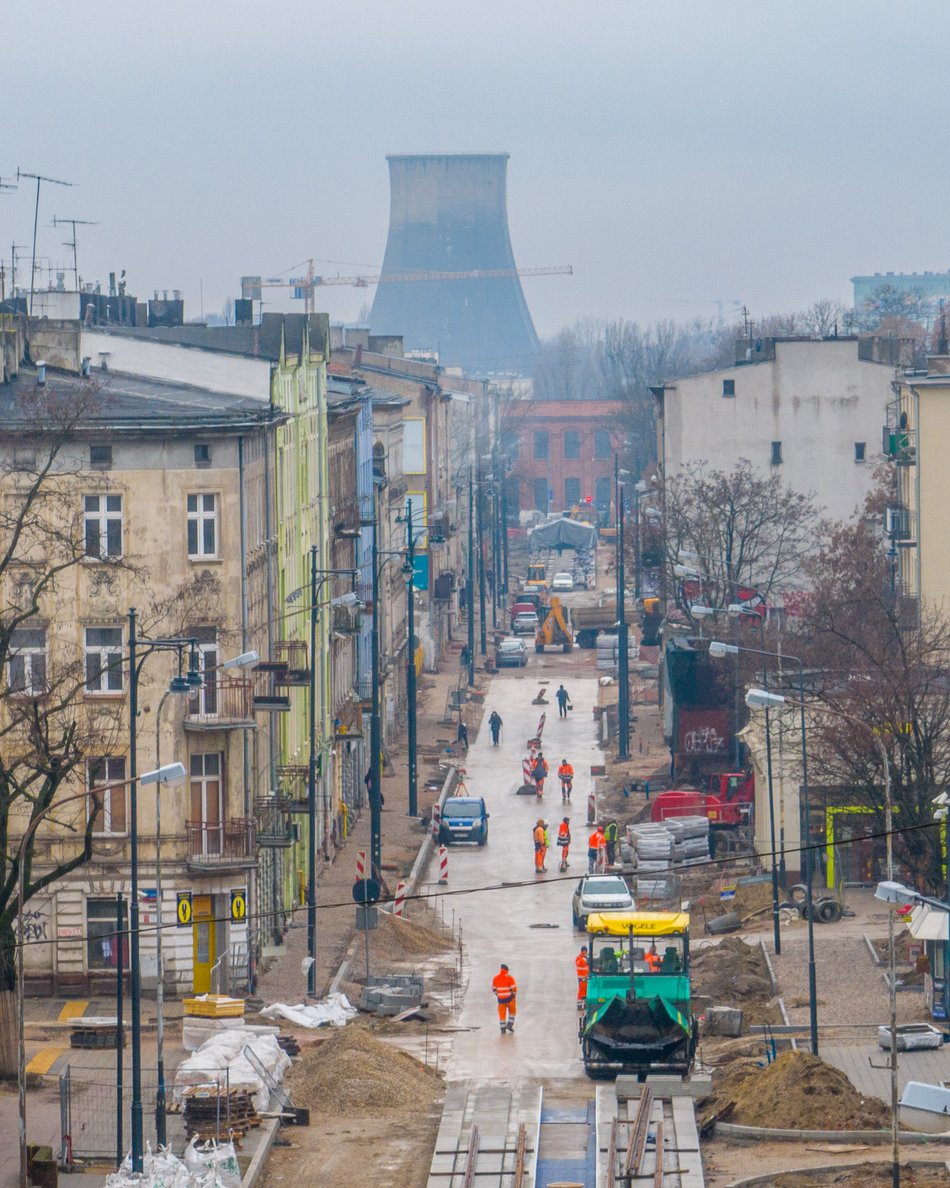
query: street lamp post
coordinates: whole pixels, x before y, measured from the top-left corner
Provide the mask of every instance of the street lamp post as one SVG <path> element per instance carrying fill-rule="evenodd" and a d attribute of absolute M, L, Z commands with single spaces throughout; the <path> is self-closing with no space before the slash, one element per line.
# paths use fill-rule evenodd
<path fill-rule="evenodd" d="M 415 555 L 415 541 L 412 518 L 412 500 L 407 498 L 406 509 L 407 551 L 407 625 L 408 635 L 406 676 L 407 680 L 408 783 L 408 815 L 414 818 L 417 814 L 417 678 L 415 660 L 414 575 Z"/>
<path fill-rule="evenodd" d="M 19 1116 L 19 1170 L 20 1188 L 27 1188 L 27 1113 L 24 1009 L 25 1005 L 25 945 L 21 931 L 17 941 L 17 974 L 16 991 L 18 1026 L 18 1094 Z M 97 798 L 97 789 L 87 789 L 81 792 L 57 800 L 35 815 L 30 821 L 21 839 L 17 856 L 17 920 L 21 923 L 26 899 L 26 848 L 39 825 L 53 813 L 71 803 Z M 174 783 L 185 779 L 185 767 L 180 763 L 176 762 L 142 774 L 141 783 Z M 127 780 L 107 785 L 111 789 L 134 786 L 134 776 Z M 94 812 L 99 806 L 94 804 Z"/>
<path fill-rule="evenodd" d="M 792 661 L 798 665 L 799 704 L 800 714 L 800 739 L 802 755 L 802 774 L 800 814 L 804 825 L 802 842 L 806 893 L 810 1042 L 811 1051 L 816 1057 L 819 1053 L 817 1010 L 817 979 L 814 941 L 813 858 L 811 842 L 811 821 L 808 774 L 804 690 L 804 666 L 800 658 L 791 655 L 716 641 L 710 641 L 709 656 L 718 657 L 743 653 Z M 771 859 L 774 866 L 776 856 L 773 848 Z M 775 891 L 775 884 L 773 879 L 773 895 Z M 772 698 L 779 695 L 767 694 Z"/>
<path fill-rule="evenodd" d="M 888 923 L 890 1038 L 890 1074 L 892 1161 L 892 1188 L 900 1188 L 898 1089 L 896 958 L 893 913 L 888 912 Z M 884 743 L 873 727 L 861 718 L 838 709 L 823 706 L 821 711 L 858 725 L 867 731 L 880 756 L 884 775 L 884 796 L 887 874 L 890 884 L 894 886 L 893 845 L 893 806 L 890 764 Z M 765 708 L 786 703 L 787 699 L 782 695 L 758 689 L 750 689 L 746 695 L 746 703 L 752 708 Z"/>
<path fill-rule="evenodd" d="M 625 510 L 625 489 L 620 477 L 619 461 L 615 455 L 615 470 L 617 541 L 616 563 L 617 591 L 616 601 L 618 628 L 618 760 L 623 761 L 630 758 L 629 656 L 628 631 L 625 609 L 625 559 L 624 536 Z"/>
<path fill-rule="evenodd" d="M 471 465 L 469 471 L 468 514 L 468 557 L 466 591 L 468 671 L 468 686 L 473 687 L 475 683 L 474 582 L 474 475 Z"/>
<path fill-rule="evenodd" d="M 487 654 L 486 609 L 485 582 L 484 518 L 484 498 L 483 483 L 480 466 L 477 487 L 476 512 L 476 526 L 478 545 L 478 579 L 479 601 L 479 643 L 480 653 L 484 658 Z"/>

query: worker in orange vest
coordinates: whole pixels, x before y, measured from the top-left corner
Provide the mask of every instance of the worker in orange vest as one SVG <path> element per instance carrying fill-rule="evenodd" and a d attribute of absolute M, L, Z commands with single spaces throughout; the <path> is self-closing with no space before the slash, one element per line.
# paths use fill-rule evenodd
<path fill-rule="evenodd" d="M 593 874 L 605 868 L 606 854 L 606 842 L 602 826 L 598 825 L 594 832 L 589 836 L 588 847 L 588 873 Z"/>
<path fill-rule="evenodd" d="M 653 942 L 645 955 L 645 960 L 648 964 L 650 973 L 657 973 L 661 971 L 662 960 L 658 953 L 655 942 Z"/>
<path fill-rule="evenodd" d="M 498 1012 L 501 1034 L 504 1035 L 506 1031 L 512 1034 L 516 1012 L 516 998 L 517 988 L 515 979 L 510 975 L 508 965 L 502 963 L 499 971 L 492 980 L 492 988 L 498 1003 Z"/>
<path fill-rule="evenodd" d="M 573 766 L 569 763 L 567 759 L 563 759 L 558 769 L 557 773 L 561 783 L 562 801 L 570 802 L 574 772 Z"/>
<path fill-rule="evenodd" d="M 583 1009 L 585 1004 L 589 972 L 588 949 L 586 945 L 581 947 L 580 953 L 575 959 L 575 966 L 578 980 L 577 1001 L 577 1009 Z"/>
<path fill-rule="evenodd" d="M 543 752 L 539 751 L 534 763 L 531 774 L 534 781 L 537 799 L 540 801 L 543 795 L 544 786 L 544 782 L 549 770 L 549 766 L 543 755 Z"/>
<path fill-rule="evenodd" d="M 562 872 L 566 871 L 568 866 L 568 854 L 571 841 L 570 822 L 568 817 L 564 817 L 558 828 L 557 844 L 560 850 L 561 858 L 558 869 Z"/>
<path fill-rule="evenodd" d="M 533 835 L 535 858 L 535 874 L 546 873 L 545 859 L 548 843 L 547 824 L 543 819 L 539 818 L 533 831 Z"/>

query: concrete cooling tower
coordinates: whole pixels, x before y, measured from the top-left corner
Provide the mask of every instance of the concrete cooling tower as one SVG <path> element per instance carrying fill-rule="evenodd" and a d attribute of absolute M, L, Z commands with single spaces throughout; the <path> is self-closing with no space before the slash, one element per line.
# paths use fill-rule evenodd
<path fill-rule="evenodd" d="M 405 349 L 437 350 L 442 366 L 460 365 L 467 371 L 503 371 L 530 372 L 538 346 L 537 336 L 520 284 L 510 242 L 506 205 L 507 154 L 389 155 L 391 202 L 389 233 L 381 276 L 387 278 L 421 272 L 452 273 L 499 271 L 499 276 L 467 276 L 428 280 L 382 280 L 378 285 L 370 316 L 372 335 L 403 335 Z"/>

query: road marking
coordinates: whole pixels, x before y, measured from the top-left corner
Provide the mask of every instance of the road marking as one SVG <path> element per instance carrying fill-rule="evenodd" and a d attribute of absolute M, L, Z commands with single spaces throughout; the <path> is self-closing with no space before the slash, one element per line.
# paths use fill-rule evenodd
<path fill-rule="evenodd" d="M 83 1016 L 89 1005 L 89 1000 L 70 1000 L 64 1005 L 58 1017 L 60 1022 L 66 1022 Z"/>
<path fill-rule="evenodd" d="M 57 1047 L 47 1047 L 40 1050 L 26 1065 L 25 1072 L 29 1074 L 44 1074 L 48 1073 L 58 1058 L 67 1051 L 66 1047 L 59 1046 Z"/>

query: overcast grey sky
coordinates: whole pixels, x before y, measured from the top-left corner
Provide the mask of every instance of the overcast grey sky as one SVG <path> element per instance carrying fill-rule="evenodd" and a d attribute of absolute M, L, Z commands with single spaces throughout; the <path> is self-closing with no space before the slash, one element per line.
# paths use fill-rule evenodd
<path fill-rule="evenodd" d="M 80 273 L 106 282 L 109 269 L 127 269 L 130 292 L 147 297 L 154 288 L 183 288 L 188 316 L 218 309 L 237 292 L 241 273 L 276 274 L 313 255 L 321 271 L 364 272 L 382 261 L 388 220 L 387 152 L 509 151 L 509 222 L 519 266 L 573 264 L 575 275 L 524 281 L 527 298 L 542 336 L 580 317 L 713 317 L 716 300 L 745 302 L 754 315 L 802 307 L 821 296 L 850 300 L 849 277 L 857 272 L 948 269 L 946 200 L 949 165 L 943 133 L 950 4 L 945 0 L 485 0 L 271 0 L 122 0 L 6 0 L 0 20 L 5 97 L 0 172 L 5 182 L 19 168 L 73 181 L 76 189 L 43 188 L 38 255 L 66 261 L 68 234 L 51 226 L 52 215 L 98 220 L 99 226 L 79 229 Z M 0 252 L 9 264 L 10 243 L 30 244 L 33 183 L 22 183 L 16 193 L 0 198 Z M 318 302 L 335 319 L 353 319 L 367 292 L 333 287 Z M 281 293 L 271 308 L 297 308 Z"/>

